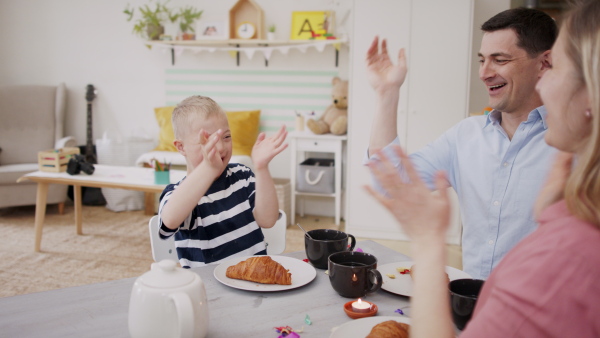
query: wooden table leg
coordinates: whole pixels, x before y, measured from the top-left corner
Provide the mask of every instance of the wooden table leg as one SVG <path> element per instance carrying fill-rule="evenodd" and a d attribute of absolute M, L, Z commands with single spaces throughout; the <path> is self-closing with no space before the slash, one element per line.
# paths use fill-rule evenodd
<path fill-rule="evenodd" d="M 80 185 L 75 185 L 73 186 L 74 194 L 74 210 L 75 216 L 76 232 L 78 235 L 82 235 L 82 190 Z"/>
<path fill-rule="evenodd" d="M 154 215 L 155 213 L 155 193 L 150 192 L 146 192 L 144 193 L 145 213 L 147 215 Z"/>
<path fill-rule="evenodd" d="M 42 232 L 46 209 L 48 187 L 48 183 L 38 183 L 37 188 L 36 202 L 35 221 L 35 240 L 34 249 L 36 252 L 40 252 L 41 246 Z"/>

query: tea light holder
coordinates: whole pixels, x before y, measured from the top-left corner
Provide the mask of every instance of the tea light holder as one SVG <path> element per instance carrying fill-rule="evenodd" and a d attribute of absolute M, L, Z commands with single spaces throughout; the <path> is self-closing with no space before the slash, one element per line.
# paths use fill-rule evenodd
<path fill-rule="evenodd" d="M 355 319 L 373 316 L 378 312 L 378 308 L 376 304 L 369 302 L 361 300 L 360 299 L 360 303 L 357 299 L 356 301 L 350 301 L 344 304 L 344 311 L 350 318 Z"/>

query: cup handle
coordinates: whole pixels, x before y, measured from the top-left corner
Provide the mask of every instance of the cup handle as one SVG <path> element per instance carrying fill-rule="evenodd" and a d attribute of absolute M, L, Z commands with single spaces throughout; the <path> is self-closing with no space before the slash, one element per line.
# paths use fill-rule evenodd
<path fill-rule="evenodd" d="M 367 293 L 371 293 L 377 291 L 381 288 L 382 282 L 382 277 L 379 271 L 375 269 L 371 269 L 368 271 L 369 283 L 371 286 L 367 292 Z M 377 282 L 376 283 L 372 283 L 372 276 L 374 276 L 375 277 Z"/>
<path fill-rule="evenodd" d="M 353 251 L 356 243 L 356 240 L 354 236 L 350 234 L 348 234 L 348 236 L 351 240 L 351 242 L 350 247 L 348 251 Z"/>

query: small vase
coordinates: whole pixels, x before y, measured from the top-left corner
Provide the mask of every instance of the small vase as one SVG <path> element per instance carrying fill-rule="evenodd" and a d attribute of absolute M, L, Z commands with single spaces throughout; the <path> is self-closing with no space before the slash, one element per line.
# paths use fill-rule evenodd
<path fill-rule="evenodd" d="M 195 34 L 191 33 L 181 33 L 181 40 L 195 40 Z"/>
<path fill-rule="evenodd" d="M 159 40 L 161 35 L 164 34 L 164 26 L 160 25 L 161 26 L 152 25 L 148 25 L 146 29 L 146 31 L 147 35 L 150 40 Z"/>
<path fill-rule="evenodd" d="M 267 40 L 270 41 L 274 41 L 275 39 L 275 33 L 273 32 L 267 32 Z"/>

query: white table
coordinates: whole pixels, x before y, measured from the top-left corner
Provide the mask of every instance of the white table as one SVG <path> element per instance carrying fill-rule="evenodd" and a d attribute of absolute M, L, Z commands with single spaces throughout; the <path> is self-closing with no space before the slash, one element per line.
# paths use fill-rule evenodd
<path fill-rule="evenodd" d="M 295 224 L 296 204 L 296 198 L 306 196 L 318 196 L 333 197 L 335 200 L 335 224 L 339 226 L 341 217 L 342 179 L 343 155 L 344 146 L 347 139 L 346 134 L 341 136 L 330 134 L 317 135 L 310 132 L 293 132 L 289 134 L 291 142 L 291 224 Z M 302 192 L 296 190 L 296 184 L 298 164 L 305 159 L 304 152 L 311 152 L 334 153 L 335 176 L 334 194 L 325 194 Z M 303 202 L 301 199 L 300 215 L 304 217 L 304 211 Z M 299 151 L 302 155 L 298 156 Z"/>
<path fill-rule="evenodd" d="M 210 317 L 209 338 L 222 337 L 277 337 L 274 327 L 289 325 L 295 329 L 305 328 L 301 338 L 318 337 L 329 337 L 331 329 L 352 320 L 343 312 L 343 305 L 351 299 L 339 296 L 333 289 L 324 270 L 317 269 L 317 276 L 310 284 L 293 290 L 265 293 L 246 291 L 231 288 L 220 283 L 213 276 L 214 264 L 192 270 L 203 278 L 208 296 Z M 128 337 L 128 310 L 130 294 L 135 278 L 4 298 L 0 298 L 0 337 Z M 380 290 L 364 298 L 378 305 L 378 316 L 401 316 L 393 311 L 399 308 L 405 308 L 409 305 L 408 298 Z M 406 261 L 408 257 L 372 241 L 359 241 L 356 246 L 378 258 L 380 265 L 400 261 Z M 306 257 L 303 251 L 285 255 L 301 259 Z M 313 325 L 306 325 L 303 320 L 308 313 Z"/>
<path fill-rule="evenodd" d="M 27 174 L 18 179 L 17 182 L 28 180 L 36 182 L 38 184 L 37 188 L 35 222 L 35 239 L 34 250 L 38 252 L 41 250 L 41 244 L 43 224 L 46 210 L 47 193 L 49 184 L 61 184 L 72 185 L 74 188 L 74 209 L 76 230 L 77 234 L 82 234 L 82 204 L 81 187 L 114 188 L 142 191 L 146 193 L 146 201 L 147 207 L 151 201 L 152 209 L 154 209 L 154 194 L 162 192 L 166 185 L 154 184 L 154 169 L 150 168 L 118 166 L 102 165 L 97 164 L 92 175 L 81 173 L 77 175 L 71 175 L 65 172 L 50 172 L 38 171 Z M 186 172 L 182 170 L 170 170 L 170 176 L 171 184 L 180 180 L 185 176 Z"/>

